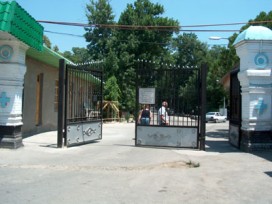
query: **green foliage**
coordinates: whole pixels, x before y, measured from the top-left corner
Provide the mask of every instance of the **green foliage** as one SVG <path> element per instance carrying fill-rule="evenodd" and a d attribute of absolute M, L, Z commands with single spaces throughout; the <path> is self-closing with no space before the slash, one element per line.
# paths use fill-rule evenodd
<path fill-rule="evenodd" d="M 58 46 L 55 45 L 53 48 L 53 49 L 55 52 L 59 52 L 59 50 Z"/>
<path fill-rule="evenodd" d="M 69 59 L 75 63 L 83 63 L 91 61 L 91 59 L 87 49 L 86 48 L 82 48 L 74 47 L 72 48 L 72 52 L 69 51 L 65 51 L 63 54 L 63 56 L 67 58 L 68 59 Z"/>
<path fill-rule="evenodd" d="M 267 13 L 266 12 L 262 12 L 258 15 L 256 17 L 253 21 L 251 18 L 248 22 L 248 24 L 242 27 L 240 31 L 242 32 L 242 31 L 246 29 L 251 25 L 255 25 L 264 26 L 269 28 L 272 29 L 272 21 L 271 23 L 272 17 L 272 11 L 271 11 Z M 253 23 L 255 22 L 259 21 L 258 22 L 260 23 Z M 270 22 L 267 22 L 268 21 Z"/>
<path fill-rule="evenodd" d="M 182 66 L 187 66 L 191 67 L 200 66 L 200 65 L 207 60 L 205 60 L 208 52 L 208 48 L 206 44 L 200 42 L 195 34 L 191 33 L 187 34 L 185 33 L 182 35 L 180 35 L 174 39 L 173 44 L 173 46 L 174 56 L 176 60 L 176 64 Z"/>
<path fill-rule="evenodd" d="M 51 42 L 47 36 L 45 35 L 43 35 L 43 41 L 46 46 L 51 49 Z"/>
<path fill-rule="evenodd" d="M 198 96 L 197 91 L 198 81 L 197 76 L 198 76 L 196 72 L 195 72 L 191 74 L 186 82 L 179 86 L 179 97 L 182 99 L 180 99 L 184 104 L 184 105 L 186 108 L 185 112 L 189 113 L 192 110 L 196 111 L 194 112 L 196 113 L 198 107 L 195 106 L 195 104 L 198 104 Z"/>
<path fill-rule="evenodd" d="M 135 29 L 127 30 L 116 30 L 115 33 L 117 47 L 116 48 L 117 54 L 119 61 L 119 68 L 117 72 L 117 77 L 122 93 L 122 101 L 123 107 L 131 111 L 134 109 L 135 103 L 135 68 L 134 61 L 138 59 L 150 60 L 158 62 L 173 62 L 173 57 L 171 57 L 169 46 L 172 40 L 173 35 L 176 30 L 172 29 L 162 31 L 151 29 L 140 29 L 135 26 Z M 122 13 L 118 22 L 119 25 L 151 26 L 178 26 L 178 22 L 174 20 L 162 16 L 164 9 L 161 5 L 152 3 L 148 0 L 137 0 L 132 4 L 128 4 L 124 12 Z"/>
<path fill-rule="evenodd" d="M 166 53 L 169 51 L 168 46 L 172 39 L 172 35 L 176 30 L 172 29 L 164 30 L 164 31 L 156 29 L 135 29 L 129 30 L 117 30 L 117 37 L 120 41 L 120 45 L 119 50 L 122 52 L 127 52 L 131 55 L 136 59 L 140 59 L 153 60 L 156 58 L 164 58 Z M 164 10 L 162 5 L 152 3 L 148 0 L 138 0 L 133 4 L 128 4 L 126 10 L 122 13 L 118 22 L 119 25 L 151 26 L 177 26 L 179 25 L 177 21 L 162 16 Z"/>
<path fill-rule="evenodd" d="M 96 26 L 85 28 L 86 32 L 85 37 L 88 43 L 87 50 L 77 48 L 71 53 L 66 51 L 63 55 L 77 63 L 93 60 L 103 60 L 105 65 L 104 69 L 105 73 L 105 98 L 108 100 L 120 100 L 121 108 L 131 112 L 133 112 L 135 104 L 135 60 L 141 59 L 158 63 L 171 64 L 188 67 L 199 67 L 204 63 L 208 65 L 207 86 L 207 96 L 208 110 L 217 110 L 223 103 L 223 98 L 229 98 L 219 80 L 239 63 L 239 59 L 234 48 L 233 43 L 237 36 L 237 33 L 229 38 L 229 43 L 227 47 L 215 46 L 209 49 L 207 44 L 200 42 L 195 34 L 191 33 L 184 33 L 178 36 L 178 31 L 179 21 L 163 16 L 164 12 L 164 7 L 157 3 L 152 3 L 151 0 L 135 0 L 135 2 L 128 5 L 118 18 L 117 25 L 122 28 L 115 29 Z M 89 24 L 95 25 L 99 24 L 108 25 L 116 25 L 110 4 L 110 0 L 91 0 L 87 7 L 87 15 Z M 177 83 L 179 93 L 187 102 L 188 106 L 194 103 L 191 101 L 197 100 L 191 91 L 196 82 L 196 75 L 192 74 L 182 81 Z M 261 12 L 254 21 L 267 21 L 272 19 L 272 12 L 267 13 Z M 272 23 L 263 23 L 258 24 L 272 28 Z M 168 26 L 168 28 L 155 29 L 151 26 Z M 123 29 L 125 25 L 134 26 L 130 29 Z M 249 26 L 249 24 L 241 28 L 241 32 Z"/>
<path fill-rule="evenodd" d="M 120 93 L 121 93 L 117 83 L 117 80 L 115 76 L 113 76 L 109 78 L 106 82 L 104 86 L 104 98 L 105 100 L 114 101 L 118 101 L 120 97 Z"/>
<path fill-rule="evenodd" d="M 102 28 L 98 26 L 96 27 L 87 27 L 84 29 L 88 32 L 85 35 L 86 41 L 90 43 L 87 47 L 89 51 L 89 53 L 93 60 L 100 60 L 105 58 L 105 57 L 109 52 L 108 48 L 110 47 L 108 46 L 107 45 L 109 40 L 112 35 L 112 29 L 108 28 Z M 113 24 L 114 22 L 114 17 L 111 6 L 110 5 L 108 0 L 97 0 L 99 1 L 90 0 L 90 4 L 88 5 L 87 6 L 87 16 L 89 24 L 93 25 L 102 24 L 106 25 L 107 24 Z"/>

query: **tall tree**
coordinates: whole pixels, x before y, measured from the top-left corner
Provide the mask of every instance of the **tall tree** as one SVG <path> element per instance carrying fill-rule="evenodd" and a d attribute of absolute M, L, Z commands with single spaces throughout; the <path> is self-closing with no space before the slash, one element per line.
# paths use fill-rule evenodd
<path fill-rule="evenodd" d="M 86 41 L 90 43 L 87 46 L 89 54 L 92 60 L 104 60 L 104 69 L 106 85 L 104 88 L 106 95 L 107 99 L 115 99 L 113 100 L 119 99 L 119 88 L 117 83 L 115 79 L 115 75 L 118 69 L 118 58 L 117 58 L 113 42 L 114 37 L 113 36 L 114 31 L 110 28 L 106 28 L 101 25 L 109 25 L 114 24 L 114 16 L 110 4 L 108 0 L 90 0 L 90 4 L 87 5 L 87 17 L 90 25 L 94 25 L 84 29 L 88 32 L 85 35 Z M 114 87 L 110 86 L 114 84 Z"/>
<path fill-rule="evenodd" d="M 173 46 L 174 55 L 176 60 L 177 65 L 183 66 L 187 66 L 192 67 L 199 66 L 206 61 L 207 53 L 208 53 L 208 49 L 207 45 L 199 41 L 195 33 L 185 33 L 181 35 L 180 35 L 174 39 Z"/>
<path fill-rule="evenodd" d="M 104 28 L 99 25 L 104 25 L 113 24 L 114 22 L 114 16 L 112 11 L 112 7 L 110 5 L 108 0 L 90 0 L 90 4 L 87 4 L 87 13 L 88 23 L 93 26 L 84 28 L 87 32 L 85 35 L 86 41 L 90 43 L 87 46 L 89 53 L 94 60 L 101 60 L 105 58 L 105 57 L 109 52 L 109 48 L 107 44 L 110 39 L 112 35 L 112 29 L 108 28 Z"/>
<path fill-rule="evenodd" d="M 173 59 L 170 54 L 169 48 L 174 32 L 178 30 L 179 23 L 175 20 L 166 17 L 162 17 L 164 10 L 163 6 L 157 3 L 155 4 L 147 0 L 137 0 L 132 4 L 128 4 L 124 12 L 122 13 L 118 22 L 119 26 L 125 27 L 126 25 L 133 26 L 128 29 L 120 29 L 116 31 L 116 38 L 118 45 L 117 49 L 119 61 L 119 68 L 117 77 L 122 93 L 122 98 L 123 106 L 130 110 L 134 110 L 135 92 L 135 83 L 134 85 L 135 77 L 135 67 L 134 60 L 141 59 L 150 60 L 160 62 L 173 62 Z M 175 27 L 166 29 L 162 26 L 170 26 Z M 160 28 L 155 28 L 151 26 L 161 26 Z"/>
<path fill-rule="evenodd" d="M 207 56 L 209 60 L 209 67 L 207 77 L 207 110 L 210 111 L 218 111 L 219 107 L 223 107 L 223 101 L 224 97 L 227 98 L 228 96 L 223 87 L 222 83 L 220 82 L 223 77 L 227 72 L 228 74 L 228 65 L 230 61 L 229 56 L 230 51 L 227 47 L 219 46 L 213 46 L 209 51 L 209 55 Z"/>
<path fill-rule="evenodd" d="M 260 11 L 260 15 L 259 13 L 254 20 L 250 19 L 246 25 L 242 27 L 240 31 L 242 32 L 242 31 L 246 29 L 251 25 L 255 25 L 264 26 L 269 28 L 272 29 L 272 21 L 271 23 L 272 17 L 272 11 L 271 11 L 267 13 L 263 11 L 261 13 Z M 258 23 L 255 22 L 260 22 Z"/>

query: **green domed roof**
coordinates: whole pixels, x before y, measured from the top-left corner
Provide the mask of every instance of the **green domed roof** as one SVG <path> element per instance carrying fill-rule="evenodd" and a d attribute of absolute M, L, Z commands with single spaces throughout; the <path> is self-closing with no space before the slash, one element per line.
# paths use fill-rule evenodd
<path fill-rule="evenodd" d="M 262 26 L 250 26 L 249 28 L 245 30 L 237 36 L 237 37 L 233 44 L 235 45 L 244 40 L 272 40 L 272 32 L 269 28 Z"/>

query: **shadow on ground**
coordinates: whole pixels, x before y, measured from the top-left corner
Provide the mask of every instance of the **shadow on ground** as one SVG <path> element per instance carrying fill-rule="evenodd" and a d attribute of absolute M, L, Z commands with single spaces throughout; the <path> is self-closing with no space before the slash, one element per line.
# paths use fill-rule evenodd
<path fill-rule="evenodd" d="M 206 132 L 206 136 L 213 138 L 221 138 L 228 139 L 228 130 L 224 129 L 219 129 L 215 132 Z"/>
<path fill-rule="evenodd" d="M 206 140 L 206 150 L 207 152 L 211 152 L 228 153 L 236 153 L 241 152 L 240 150 L 232 146 L 228 141 L 229 140 L 223 140 L 225 141 L 219 140 L 221 141 L 211 140 Z"/>
<path fill-rule="evenodd" d="M 239 149 L 236 148 L 231 145 L 228 140 L 228 130 L 226 129 L 217 129 L 219 130 L 208 132 L 206 132 L 206 151 L 209 152 L 214 152 L 227 153 L 231 153 L 240 152 Z"/>
<path fill-rule="evenodd" d="M 209 152 L 231 153 L 235 153 L 244 152 L 240 150 L 240 149 L 233 146 L 229 143 L 228 138 L 228 130 L 224 129 L 219 129 L 215 132 L 207 132 L 206 135 L 206 151 Z M 272 162 L 272 150 L 262 150 L 264 151 L 260 151 L 248 152 L 249 153 L 262 158 Z M 268 176 L 272 176 L 272 172 L 268 172 Z"/>
<path fill-rule="evenodd" d="M 265 159 L 272 162 L 272 151 L 270 150 L 268 150 L 264 151 L 266 150 L 262 151 L 250 152 L 252 154 Z M 272 176 L 272 172 L 270 172 L 270 176 Z"/>

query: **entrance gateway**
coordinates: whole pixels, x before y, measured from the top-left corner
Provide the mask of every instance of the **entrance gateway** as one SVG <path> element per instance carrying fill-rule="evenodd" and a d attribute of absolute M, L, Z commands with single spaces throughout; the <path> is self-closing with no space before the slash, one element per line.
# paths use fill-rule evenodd
<path fill-rule="evenodd" d="M 160 65 L 143 61 L 137 63 L 136 80 L 136 109 L 140 111 L 140 105 L 145 104 L 150 104 L 152 108 L 152 112 L 153 116 L 149 126 L 145 126 L 137 123 L 135 131 L 136 135 L 135 146 L 156 146 L 198 148 L 205 151 L 205 114 L 206 100 L 205 96 L 206 78 L 206 68 L 204 65 L 201 69 L 195 68 L 187 68 L 173 67 L 166 65 Z M 58 140 L 58 147 L 66 146 L 70 146 L 87 143 L 94 140 L 102 139 L 102 127 L 103 73 L 101 70 L 101 64 L 97 63 L 81 66 L 65 65 L 63 60 L 60 60 L 59 89 L 59 93 Z M 157 116 L 157 112 L 160 107 L 163 100 L 166 100 L 169 104 L 170 126 L 162 126 L 158 124 Z"/>
<path fill-rule="evenodd" d="M 102 62 L 94 62 L 84 65 L 65 65 L 63 60 L 60 60 L 59 81 L 58 127 L 58 147 L 67 146 L 67 147 L 86 143 L 92 141 L 102 139 L 102 97 L 103 81 Z"/>
<path fill-rule="evenodd" d="M 136 121 L 135 140 L 135 146 L 152 146 L 169 147 L 192 148 L 198 148 L 205 151 L 205 130 L 206 98 L 206 66 L 202 66 L 201 69 L 194 67 L 178 67 L 165 64 L 159 64 L 142 60 L 137 62 L 136 83 L 136 109 L 137 111 L 135 117 Z M 168 105 L 169 125 L 160 125 L 158 113 L 163 101 L 167 101 Z M 136 120 L 138 119 L 138 114 L 144 105 L 149 105 L 152 116 L 148 124 L 142 124 Z"/>

